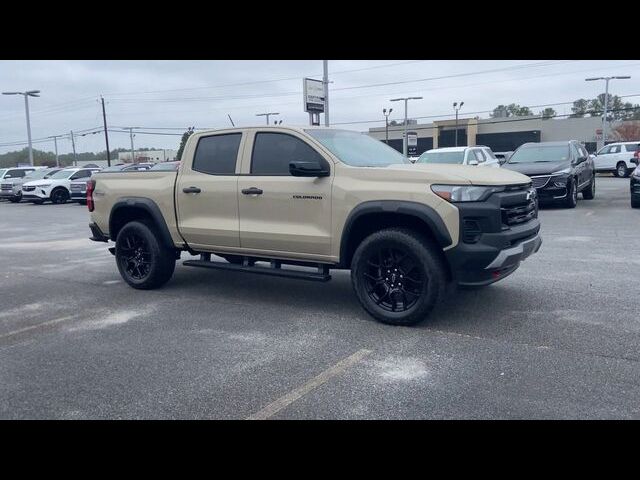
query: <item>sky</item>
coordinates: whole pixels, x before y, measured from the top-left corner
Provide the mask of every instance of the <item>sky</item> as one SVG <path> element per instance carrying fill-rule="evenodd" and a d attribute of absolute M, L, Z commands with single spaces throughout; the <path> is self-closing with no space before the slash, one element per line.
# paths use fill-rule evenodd
<path fill-rule="evenodd" d="M 263 125 L 266 117 L 256 117 L 258 113 L 277 112 L 284 125 L 308 125 L 308 114 L 303 111 L 302 82 L 303 77 L 322 78 L 322 60 L 162 61 L 136 60 L 57 60 L 31 61 L 0 61 L 0 91 L 41 90 L 41 97 L 29 99 L 34 148 L 53 152 L 53 135 L 66 135 L 58 139 L 59 154 L 72 152 L 69 131 L 80 132 L 75 138 L 77 152 L 103 151 L 105 147 L 104 133 L 80 135 L 102 126 L 101 95 L 105 101 L 110 149 L 130 147 L 129 133 L 122 127 L 139 127 L 134 139 L 134 147 L 177 148 L 183 131 L 189 126 L 200 128 L 230 127 L 229 114 L 236 126 Z M 489 111 L 500 104 L 516 103 L 531 108 L 536 113 L 544 108 L 535 106 L 567 102 L 553 107 L 559 115 L 572 113 L 570 102 L 579 98 L 592 98 L 604 91 L 604 82 L 585 82 L 586 77 L 630 75 L 631 80 L 611 80 L 609 93 L 629 96 L 625 101 L 640 103 L 640 60 L 594 60 L 329 60 L 329 100 L 331 125 L 361 131 L 384 126 L 383 108 L 394 108 L 389 120 L 401 120 L 404 115 L 402 102 L 391 103 L 389 99 L 405 96 L 423 96 L 422 100 L 409 101 L 409 118 L 423 117 L 420 123 L 453 117 L 453 102 L 465 102 L 459 117 L 489 117 Z M 0 95 L 0 153 L 25 148 L 27 136 L 24 97 Z"/>

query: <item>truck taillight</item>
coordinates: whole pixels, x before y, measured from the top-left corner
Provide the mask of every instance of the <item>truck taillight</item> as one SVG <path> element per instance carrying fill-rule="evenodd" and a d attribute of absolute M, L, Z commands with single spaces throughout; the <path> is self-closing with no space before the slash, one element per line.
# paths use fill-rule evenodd
<path fill-rule="evenodd" d="M 92 212 L 94 211 L 94 203 L 93 194 L 95 186 L 95 181 L 96 180 L 92 179 L 87 182 L 86 193 L 86 200 L 87 206 L 89 211 Z"/>

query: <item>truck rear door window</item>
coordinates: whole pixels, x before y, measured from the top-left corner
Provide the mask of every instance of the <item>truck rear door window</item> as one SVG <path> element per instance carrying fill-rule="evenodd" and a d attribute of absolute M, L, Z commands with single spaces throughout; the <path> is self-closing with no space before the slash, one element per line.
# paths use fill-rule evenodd
<path fill-rule="evenodd" d="M 200 139 L 196 148 L 192 169 L 199 172 L 215 175 L 235 175 L 238 152 L 242 134 L 240 133 L 233 133 L 204 137 Z"/>
<path fill-rule="evenodd" d="M 256 175 L 267 175 L 290 176 L 289 163 L 292 161 L 314 161 L 324 163 L 323 157 L 310 146 L 301 140 L 291 135 L 279 133 L 256 133 L 252 155 L 251 174 Z"/>

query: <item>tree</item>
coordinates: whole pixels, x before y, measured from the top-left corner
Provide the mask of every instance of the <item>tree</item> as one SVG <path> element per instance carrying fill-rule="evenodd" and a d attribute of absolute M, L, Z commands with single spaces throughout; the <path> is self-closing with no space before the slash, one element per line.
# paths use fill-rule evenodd
<path fill-rule="evenodd" d="M 529 107 L 523 106 L 513 103 L 506 106 L 502 105 L 497 106 L 490 115 L 491 117 L 496 118 L 501 118 L 515 116 L 530 116 L 534 114 Z"/>
<path fill-rule="evenodd" d="M 181 142 L 176 156 L 177 160 L 181 160 L 182 154 L 185 146 L 188 139 L 194 132 L 194 128 L 193 126 L 188 128 L 186 132 L 185 131 L 181 138 Z"/>
<path fill-rule="evenodd" d="M 554 117 L 558 114 L 557 113 L 553 108 L 549 107 L 548 107 L 543 110 L 540 113 L 543 119 L 546 119 Z"/>
<path fill-rule="evenodd" d="M 634 121 L 628 121 L 620 124 L 613 128 L 611 132 L 616 141 L 640 141 L 640 122 Z"/>
<path fill-rule="evenodd" d="M 573 102 L 572 110 L 573 114 L 569 117 L 576 118 L 581 118 L 585 116 L 589 107 L 589 100 L 583 99 L 579 99 Z"/>

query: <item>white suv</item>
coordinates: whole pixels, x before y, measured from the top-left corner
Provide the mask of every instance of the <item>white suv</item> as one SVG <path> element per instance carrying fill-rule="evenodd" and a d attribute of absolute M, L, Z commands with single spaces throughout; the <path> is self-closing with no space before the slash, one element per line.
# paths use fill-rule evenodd
<path fill-rule="evenodd" d="M 627 177 L 634 170 L 636 166 L 631 160 L 638 157 L 638 150 L 640 142 L 619 142 L 609 144 L 598 151 L 594 159 L 595 167 L 596 172 L 611 172 L 620 177 Z"/>
<path fill-rule="evenodd" d="M 442 163 L 451 164 L 474 165 L 492 167 L 500 167 L 500 162 L 489 147 L 483 146 L 474 146 L 470 147 L 451 147 L 432 149 L 425 152 L 421 155 L 415 163 Z"/>
<path fill-rule="evenodd" d="M 48 178 L 25 183 L 22 186 L 22 198 L 37 204 L 41 204 L 48 200 L 55 204 L 66 203 L 70 197 L 70 185 L 71 181 L 79 178 L 90 176 L 92 172 L 99 171 L 99 168 L 83 168 L 75 167 L 61 170 Z"/>

